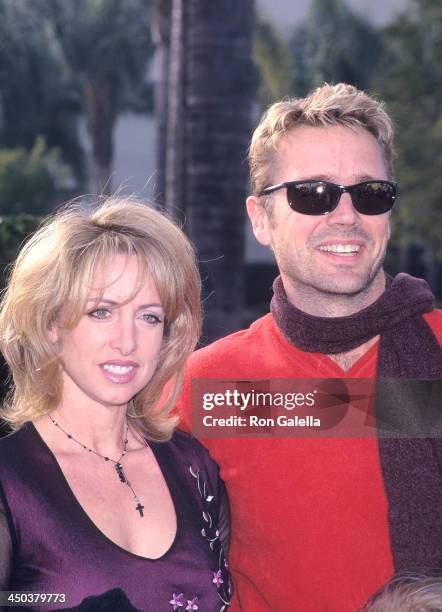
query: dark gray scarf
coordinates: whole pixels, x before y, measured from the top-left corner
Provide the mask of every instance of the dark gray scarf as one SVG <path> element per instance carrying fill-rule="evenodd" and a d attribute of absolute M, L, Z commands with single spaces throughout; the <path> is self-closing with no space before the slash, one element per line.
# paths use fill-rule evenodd
<path fill-rule="evenodd" d="M 327 318 L 311 316 L 294 307 L 288 300 L 280 276 L 275 280 L 271 311 L 280 330 L 289 341 L 304 351 L 336 354 L 351 351 L 375 336 L 381 335 L 377 373 L 378 380 L 376 402 L 378 424 L 385 421 L 385 415 L 396 414 L 402 436 L 380 434 L 377 439 L 386 492 L 389 504 L 389 523 L 395 569 L 399 571 L 424 571 L 430 569 L 442 569 L 442 440 L 422 422 L 422 413 L 430 403 L 442 412 L 442 399 L 440 393 L 440 382 L 428 385 L 425 381 L 442 379 L 442 352 L 438 341 L 421 315 L 434 309 L 434 297 L 426 282 L 403 273 L 392 279 L 388 277 L 386 290 L 379 299 L 367 308 L 348 317 Z M 404 431 L 417 433 L 417 437 L 404 437 Z M 411 384 L 396 379 L 420 379 Z"/>

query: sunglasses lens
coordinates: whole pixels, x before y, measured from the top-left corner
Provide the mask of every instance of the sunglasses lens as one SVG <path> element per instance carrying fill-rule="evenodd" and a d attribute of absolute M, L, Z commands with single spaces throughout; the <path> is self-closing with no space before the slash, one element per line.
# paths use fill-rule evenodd
<path fill-rule="evenodd" d="M 340 196 L 339 188 L 329 184 L 316 181 L 314 182 L 298 183 L 287 186 L 287 197 L 290 207 L 296 212 L 307 215 L 321 215 L 331 212 L 336 206 Z"/>
<path fill-rule="evenodd" d="M 392 209 L 396 195 L 396 187 L 388 182 L 376 181 L 361 184 L 354 188 L 353 199 L 355 207 L 360 214 L 371 215 L 376 215 L 385 213 Z"/>

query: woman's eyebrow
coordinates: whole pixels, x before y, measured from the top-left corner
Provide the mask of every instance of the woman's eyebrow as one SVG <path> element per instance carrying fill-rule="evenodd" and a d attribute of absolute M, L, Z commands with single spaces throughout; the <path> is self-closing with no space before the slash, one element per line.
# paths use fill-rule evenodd
<path fill-rule="evenodd" d="M 90 298 L 88 301 L 88 305 L 89 303 L 98 304 L 102 304 L 114 306 L 119 306 L 121 302 L 117 302 L 113 300 L 106 298 L 98 299 Z M 151 303 L 143 304 L 138 307 L 138 309 L 141 309 L 153 307 L 164 309 L 161 303 L 153 302 Z"/>
<path fill-rule="evenodd" d="M 163 309 L 163 308 L 162 304 L 158 303 L 147 303 L 149 304 L 145 304 L 138 307 L 139 310 L 142 309 L 154 307 L 158 308 Z"/>
<path fill-rule="evenodd" d="M 114 305 L 118 305 L 118 301 L 117 303 L 116 301 L 104 298 L 99 298 L 97 295 L 97 298 L 90 298 L 87 303 L 92 303 Z"/>

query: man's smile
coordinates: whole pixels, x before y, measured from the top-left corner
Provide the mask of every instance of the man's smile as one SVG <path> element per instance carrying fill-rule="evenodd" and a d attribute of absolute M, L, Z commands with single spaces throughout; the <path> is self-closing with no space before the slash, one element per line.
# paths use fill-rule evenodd
<path fill-rule="evenodd" d="M 357 254 L 361 250 L 361 246 L 354 244 L 355 245 L 349 244 L 334 244 L 332 245 L 325 245 L 319 246 L 319 250 L 324 252 L 328 252 L 339 255 L 348 256 L 353 256 Z"/>

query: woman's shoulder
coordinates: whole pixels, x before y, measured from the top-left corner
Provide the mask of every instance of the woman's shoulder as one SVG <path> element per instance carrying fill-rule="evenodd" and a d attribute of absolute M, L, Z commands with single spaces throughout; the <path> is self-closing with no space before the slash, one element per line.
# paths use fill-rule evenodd
<path fill-rule="evenodd" d="M 211 458 L 207 449 L 191 434 L 183 430 L 177 428 L 174 433 L 169 443 L 183 453 L 191 457 L 212 463 L 216 465 L 214 461 Z"/>
<path fill-rule="evenodd" d="M 219 476 L 219 470 L 218 466 L 210 456 L 207 450 L 197 439 L 187 432 L 177 428 L 168 442 L 160 443 L 155 444 L 157 451 L 166 453 L 173 458 L 175 462 L 186 466 L 186 470 L 189 469 L 191 473 L 203 473 L 205 477 L 216 482 Z"/>
<path fill-rule="evenodd" d="M 11 469 L 25 469 L 29 462 L 33 460 L 33 454 L 37 448 L 35 437 L 33 434 L 31 423 L 26 423 L 17 430 L 8 434 L 0 439 L 0 470 Z"/>
<path fill-rule="evenodd" d="M 184 449 L 192 450 L 198 452 L 207 452 L 203 445 L 190 433 L 179 428 L 176 428 L 170 440 L 171 444 L 178 446 Z"/>
<path fill-rule="evenodd" d="M 25 445 L 29 434 L 28 428 L 25 424 L 19 429 L 9 433 L 0 438 L 0 458 L 13 458 L 17 449 L 21 446 Z"/>

